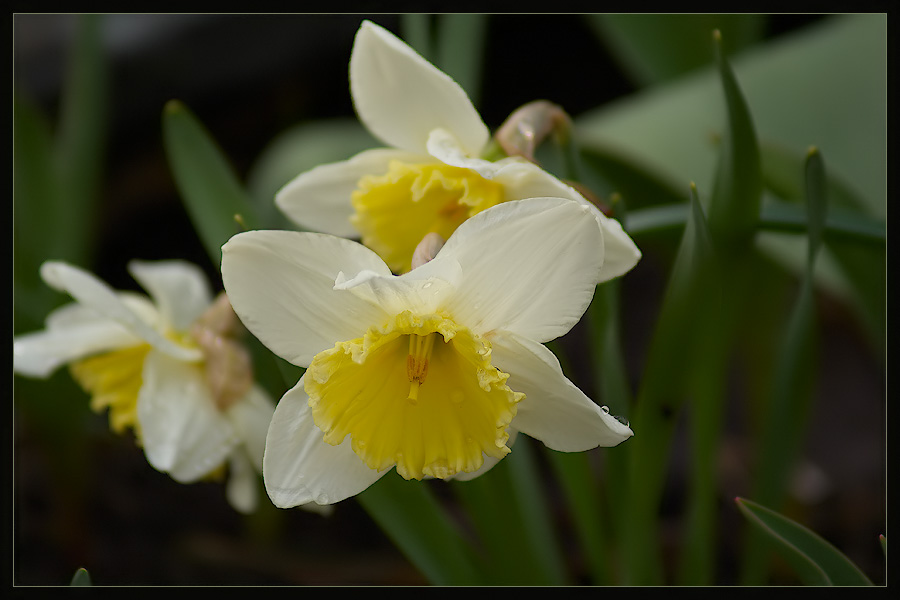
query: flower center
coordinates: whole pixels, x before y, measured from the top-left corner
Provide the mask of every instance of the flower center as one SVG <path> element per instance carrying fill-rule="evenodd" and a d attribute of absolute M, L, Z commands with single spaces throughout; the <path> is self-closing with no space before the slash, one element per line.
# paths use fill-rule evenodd
<path fill-rule="evenodd" d="M 382 470 L 395 465 L 405 479 L 421 479 L 425 476 L 445 478 L 460 472 L 471 472 L 481 468 L 485 454 L 500 459 L 509 452 L 507 427 L 516 413 L 516 405 L 524 396 L 506 386 L 507 375 L 491 365 L 490 343 L 442 315 L 418 316 L 406 310 L 382 327 L 371 327 L 362 338 L 336 344 L 334 348 L 319 353 L 308 368 L 304 382 L 315 424 L 324 432 L 324 441 L 337 446 L 350 434 L 352 450 L 372 469 Z"/>
<path fill-rule="evenodd" d="M 408 271 L 415 248 L 425 235 L 434 232 L 446 240 L 463 221 L 477 213 L 504 201 L 502 185 L 484 178 L 472 170 L 441 164 L 411 164 L 392 160 L 385 175 L 368 175 L 361 178 L 351 198 L 355 211 L 351 221 L 361 234 L 363 243 L 373 249 L 397 273 Z"/>
<path fill-rule="evenodd" d="M 138 345 L 94 356 L 70 364 L 70 371 L 74 379 L 87 393 L 91 394 L 91 408 L 96 412 L 109 408 L 110 428 L 117 433 L 123 433 L 127 427 L 133 427 L 136 435 L 140 440 L 140 429 L 137 420 L 137 401 L 142 382 L 142 375 L 144 360 L 151 347 L 148 343 Z"/>

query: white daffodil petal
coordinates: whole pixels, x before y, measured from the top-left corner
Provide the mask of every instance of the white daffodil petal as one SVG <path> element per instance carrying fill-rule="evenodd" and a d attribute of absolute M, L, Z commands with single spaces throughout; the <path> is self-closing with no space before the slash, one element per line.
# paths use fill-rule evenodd
<path fill-rule="evenodd" d="M 275 409 L 275 404 L 266 392 L 259 385 L 253 385 L 243 398 L 229 407 L 225 414 L 230 421 L 243 445 L 246 454 L 250 459 L 255 470 L 261 473 L 267 431 Z"/>
<path fill-rule="evenodd" d="M 82 322 L 61 326 L 15 337 L 13 341 L 13 371 L 26 376 L 45 378 L 62 365 L 97 353 L 139 344 L 143 341 L 114 321 L 95 320 L 90 322 Z"/>
<path fill-rule="evenodd" d="M 67 293 L 80 303 L 93 309 L 99 314 L 119 323 L 133 333 L 163 352 L 182 360 L 198 360 L 202 356 L 198 350 L 181 346 L 167 339 L 120 299 L 118 294 L 105 283 L 86 271 L 65 263 L 50 261 L 41 265 L 41 275 L 45 282 L 53 288 Z"/>
<path fill-rule="evenodd" d="M 510 375 L 507 384 L 516 391 L 525 393 L 526 397 L 518 404 L 517 413 L 512 425 L 519 431 L 539 440 L 551 449 L 566 452 L 584 451 L 600 446 L 608 447 L 617 445 L 634 434 L 630 428 L 596 404 L 565 377 L 554 354 L 541 344 L 506 332 L 499 332 L 491 339 L 493 365 Z"/>
<path fill-rule="evenodd" d="M 493 180 L 503 185 L 507 200 L 515 200 L 538 197 L 554 197 L 567 198 L 580 202 L 589 207 L 603 230 L 604 244 L 604 260 L 600 283 L 622 275 L 635 266 L 641 257 L 641 253 L 631 238 L 627 235 L 618 221 L 608 217 L 586 199 L 576 190 L 532 163 L 525 161 L 504 159 L 495 163 L 495 172 L 490 176 Z"/>
<path fill-rule="evenodd" d="M 359 180 L 366 175 L 379 175 L 387 172 L 389 163 L 393 160 L 409 163 L 429 162 L 429 157 L 393 149 L 378 148 L 362 152 L 345 161 L 321 165 L 301 174 L 286 184 L 275 196 L 275 203 L 283 213 L 295 223 L 309 230 L 350 238 L 359 237 L 359 233 L 350 222 L 350 217 L 354 212 L 350 194 L 358 187 Z"/>
<path fill-rule="evenodd" d="M 134 260 L 128 263 L 129 272 L 152 297 L 164 319 L 176 330 L 181 331 L 186 330 L 212 303 L 212 295 L 209 283 L 203 271 L 194 264 L 178 260 L 151 262 Z"/>
<path fill-rule="evenodd" d="M 347 290 L 370 303 L 379 305 L 388 314 L 398 314 L 406 309 L 418 314 L 432 314 L 445 298 L 453 292 L 453 284 L 460 277 L 461 269 L 456 261 L 450 259 L 442 261 L 432 261 L 399 277 L 379 274 L 369 271 L 362 271 L 350 280 L 341 272 L 336 280 L 334 288 L 338 290 Z"/>
<path fill-rule="evenodd" d="M 258 502 L 258 472 L 253 467 L 248 457 L 241 450 L 237 450 L 229 457 L 229 471 L 226 486 L 226 497 L 230 505 L 239 512 L 249 514 L 256 510 Z"/>
<path fill-rule="evenodd" d="M 492 179 L 498 169 L 497 163 L 485 160 L 470 152 L 462 146 L 454 134 L 442 128 L 431 130 L 428 136 L 426 147 L 428 154 L 445 164 L 474 171 L 486 179 Z M 503 159 L 507 161 L 520 159 Z"/>
<path fill-rule="evenodd" d="M 580 319 L 591 300 L 603 265 L 603 234 L 588 208 L 574 201 L 557 198 L 537 198 L 504 203 L 477 214 L 463 223 L 450 238 L 438 254 L 438 258 L 454 258 L 460 265 L 464 275 L 457 284 L 455 293 L 443 308 L 477 334 L 497 329 L 505 329 L 540 342 L 551 340 L 567 332 Z"/>
<path fill-rule="evenodd" d="M 195 481 L 221 465 L 240 440 L 230 422 L 215 406 L 200 366 L 176 360 L 160 352 L 151 351 L 145 360 L 142 385 L 138 398 L 137 412 L 147 459 L 154 468 L 168 473 L 176 480 L 183 483 Z"/>
<path fill-rule="evenodd" d="M 280 231 L 250 231 L 233 236 L 223 247 L 222 272 L 224 286 L 233 308 L 245 326 L 271 350 L 293 364 L 306 367 L 317 353 L 333 346 L 336 341 L 354 339 L 374 323 L 380 323 L 384 317 L 382 309 L 347 291 L 334 289 L 336 277 L 342 272 L 350 279 L 362 271 L 369 270 L 381 275 L 391 274 L 388 266 L 370 250 L 352 241 L 321 234 Z"/>
<path fill-rule="evenodd" d="M 604 231 L 604 241 L 605 255 L 601 283 L 620 276 L 631 270 L 641 258 L 642 254 L 632 239 L 627 235 L 619 221 L 608 217 L 598 210 L 596 215 Z"/>
<path fill-rule="evenodd" d="M 350 84 L 354 105 L 361 121 L 377 137 L 388 145 L 424 155 L 429 134 L 433 129 L 442 128 L 452 132 L 468 155 L 478 155 L 489 139 L 489 132 L 464 90 L 458 84 L 419 55 L 394 35 L 369 21 L 364 21 L 356 35 L 350 61 Z"/>
<path fill-rule="evenodd" d="M 368 467 L 352 450 L 348 438 L 336 447 L 324 442 L 323 433 L 314 423 L 304 386 L 304 381 L 302 377 L 297 385 L 286 393 L 278 403 L 268 432 L 264 461 L 263 476 L 268 496 L 277 507 L 286 508 L 314 502 L 318 504 L 333 504 L 363 491 L 382 476 L 386 471 L 379 472 Z"/>

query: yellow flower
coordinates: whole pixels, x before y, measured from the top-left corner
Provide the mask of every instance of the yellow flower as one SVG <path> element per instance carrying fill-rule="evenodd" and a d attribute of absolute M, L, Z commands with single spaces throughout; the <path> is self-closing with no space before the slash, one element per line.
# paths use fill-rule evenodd
<path fill-rule="evenodd" d="M 41 275 L 47 284 L 77 300 L 50 313 L 44 330 L 15 337 L 13 345 L 14 373 L 43 379 L 66 363 L 76 381 L 91 395 L 91 407 L 98 412 L 109 408 L 110 427 L 119 434 L 131 426 L 150 464 L 183 484 L 215 476 L 228 464 L 229 476 L 226 492 L 230 503 L 239 511 L 254 511 L 267 427 L 275 406 L 266 392 L 253 382 L 248 355 L 233 337 L 233 328 L 239 325 L 224 294 L 214 302 L 204 275 L 197 266 L 180 261 L 130 262 L 129 271 L 151 296 L 115 291 L 91 274 L 69 264 L 53 261 L 42 264 Z"/>
<path fill-rule="evenodd" d="M 465 219 L 499 203 L 528 198 L 549 196 L 569 198 L 590 206 L 604 233 L 606 280 L 618 276 L 633 268 L 641 254 L 618 222 L 605 216 L 572 188 L 522 157 L 509 157 L 493 162 L 480 158 L 491 136 L 465 92 L 459 85 L 386 30 L 365 20 L 356 35 L 350 61 L 350 86 L 355 108 L 362 123 L 388 147 L 364 151 L 348 160 L 316 167 L 292 180 L 276 196 L 276 203 L 289 218 L 307 229 L 350 238 L 359 238 L 382 257 L 396 274 L 410 270 L 411 255 L 419 241 L 429 232 L 439 233 L 445 240 Z"/>
<path fill-rule="evenodd" d="M 254 231 L 237 234 L 223 246 L 222 277 L 235 311 L 247 328 L 275 353 L 308 371 L 278 403 L 267 436 L 263 475 L 269 497 L 279 507 L 337 502 L 362 491 L 393 466 L 406 479 L 429 477 L 467 479 L 483 473 L 508 453 L 516 432 L 522 432 L 559 451 L 582 451 L 599 446 L 614 446 L 633 434 L 630 429 L 588 398 L 564 376 L 555 357 L 542 343 L 564 334 L 580 319 L 604 273 L 604 236 L 592 211 L 584 204 L 561 198 L 539 198 L 503 203 L 480 212 L 460 225 L 432 259 L 397 277 L 372 250 L 346 239 L 323 234 L 282 231 Z"/>

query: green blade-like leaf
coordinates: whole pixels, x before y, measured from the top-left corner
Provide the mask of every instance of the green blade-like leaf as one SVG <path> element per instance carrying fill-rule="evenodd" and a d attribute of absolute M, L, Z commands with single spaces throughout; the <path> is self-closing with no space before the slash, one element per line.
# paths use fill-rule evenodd
<path fill-rule="evenodd" d="M 753 107 L 753 120 L 758 139 L 794 153 L 802 166 L 802 152 L 812 143 L 829 155 L 829 178 L 840 181 L 864 206 L 866 215 L 884 220 L 886 212 L 887 149 L 887 23 L 885 14 L 833 15 L 811 26 L 749 48 L 729 59 L 749 105 Z M 721 85 L 713 68 L 656 86 L 583 114 L 576 119 L 577 137 L 586 149 L 595 143 L 616 148 L 620 154 L 637 157 L 647 168 L 671 180 L 688 177 L 702 190 L 711 189 L 718 153 L 710 137 L 721 130 L 724 119 L 721 103 L 709 102 Z M 833 245 L 826 239 L 828 262 L 820 261 L 817 284 L 848 300 L 870 333 L 874 348 L 881 352 L 884 346 L 884 253 L 841 242 Z M 797 273 L 804 270 L 805 248 L 792 242 L 791 236 L 768 234 L 758 236 L 757 247 Z M 796 169 L 791 176 L 798 199 L 802 199 L 802 169 Z M 628 199 L 632 209 L 644 208 L 635 197 Z"/>
<path fill-rule="evenodd" d="M 695 356 L 695 345 L 703 341 L 696 325 L 696 314 L 705 315 L 709 307 L 718 303 L 713 245 L 696 189 L 692 188 L 691 217 L 684 231 L 651 341 L 631 425 L 636 436 L 628 441 L 629 465 L 629 490 L 623 529 L 629 533 L 623 540 L 626 584 L 659 585 L 662 575 L 659 548 L 652 546 L 658 542 L 657 517 L 666 471 L 670 442 L 678 412 L 683 404 L 691 357 Z"/>
<path fill-rule="evenodd" d="M 590 454 L 585 452 L 567 453 L 548 450 L 547 453 L 554 471 L 562 487 L 567 501 L 566 505 L 571 513 L 576 535 L 584 551 L 588 569 L 593 585 L 610 585 L 613 581 L 609 543 L 610 533 L 604 520 L 609 512 L 604 510 L 603 497 L 595 470 L 592 467 Z M 620 482 L 608 468 L 605 475 L 610 482 Z"/>
<path fill-rule="evenodd" d="M 474 563 L 471 550 L 455 524 L 433 495 L 426 482 L 405 481 L 394 473 L 389 473 L 355 498 L 410 561 L 434 585 L 476 585 L 482 582 Z"/>
<path fill-rule="evenodd" d="M 400 26 L 401 36 L 407 44 L 427 60 L 434 62 L 435 45 L 432 33 L 432 23 L 434 15 L 419 13 L 405 13 L 400 16 Z"/>
<path fill-rule="evenodd" d="M 512 454 L 504 460 L 509 462 L 512 491 L 522 515 L 521 527 L 523 526 L 532 551 L 539 561 L 541 578 L 549 585 L 561 585 L 567 582 L 561 549 L 552 525 L 551 512 L 545 490 L 541 485 L 531 440 L 523 435 L 524 439 L 519 440 Z"/>
<path fill-rule="evenodd" d="M 345 160 L 362 151 L 382 145 L 357 119 L 341 118 L 303 123 L 285 130 L 269 143 L 251 167 L 247 177 L 247 188 L 253 199 L 263 227 L 271 229 L 297 228 L 279 210 L 273 200 L 278 190 L 298 175 L 323 164 Z"/>
<path fill-rule="evenodd" d="M 757 503 L 741 498 L 736 498 L 737 507 L 751 523 L 765 533 L 782 556 L 792 565 L 803 582 L 808 585 L 831 585 L 864 586 L 873 584 L 860 569 L 833 545 L 805 527 Z"/>
<path fill-rule="evenodd" d="M 214 265 L 218 266 L 221 261 L 221 247 L 230 237 L 244 229 L 255 229 L 259 227 L 259 221 L 254 207 L 231 167 L 214 140 L 196 117 L 180 101 L 170 101 L 165 107 L 163 115 L 163 133 L 166 155 L 178 189 L 197 232 Z"/>
<path fill-rule="evenodd" d="M 835 15 L 805 29 L 756 45 L 735 56 L 729 52 L 730 62 L 752 111 L 757 138 L 801 154 L 812 143 L 829 156 L 829 170 L 852 189 L 875 216 L 884 216 L 886 208 L 887 148 L 887 16 L 882 14 Z M 715 69 L 710 68 L 663 85 L 654 87 L 580 115 L 575 122 L 578 138 L 585 148 L 597 143 L 621 149 L 671 180 L 690 179 L 702 190 L 711 189 L 719 153 L 710 136 L 723 130 L 724 112 L 720 103 L 711 102 L 722 87 Z"/>
<path fill-rule="evenodd" d="M 511 454 L 484 475 L 469 481 L 453 482 L 453 489 L 463 505 L 478 535 L 479 544 L 484 553 L 484 570 L 491 585 L 560 585 L 566 583 L 559 545 L 551 526 L 544 491 L 539 484 L 530 440 L 522 436 L 514 444 Z"/>
<path fill-rule="evenodd" d="M 759 140 L 762 174 L 765 187 L 775 196 L 783 201 L 803 204 L 805 197 L 805 172 L 804 165 L 807 159 L 807 152 L 796 151 L 772 140 Z M 853 214 L 863 214 L 873 218 L 859 192 L 853 189 L 845 180 L 829 169 L 826 178 L 829 201 L 832 208 L 844 209 Z"/>
<path fill-rule="evenodd" d="M 775 377 L 760 436 L 760 457 L 757 463 L 755 486 L 755 497 L 767 506 L 780 507 L 785 497 L 789 474 L 802 441 L 812 389 L 816 342 L 815 319 L 815 306 L 813 290 L 815 261 L 820 247 L 827 211 L 825 191 L 826 179 L 823 162 L 818 151 L 813 150 L 809 153 L 806 167 L 808 227 L 809 236 L 807 266 L 800 292 L 785 330 L 785 335 L 775 360 Z M 759 583 L 764 580 L 766 569 L 765 555 L 759 535 L 750 534 L 746 540 L 742 578 L 748 583 Z"/>
<path fill-rule="evenodd" d="M 714 42 L 716 61 L 724 94 L 728 124 L 722 141 L 718 169 L 709 208 L 709 221 L 710 231 L 720 247 L 726 250 L 742 251 L 746 247 L 754 233 L 758 220 L 763 186 L 758 145 L 750 111 L 724 52 L 720 35 L 717 30 L 714 34 Z"/>
<path fill-rule="evenodd" d="M 448 13 L 440 15 L 438 23 L 439 27 L 439 36 L 437 42 L 437 66 L 455 80 L 466 92 L 474 105 L 478 106 L 482 82 L 483 55 L 488 24 L 488 14 L 468 14 Z"/>
<path fill-rule="evenodd" d="M 53 255 L 48 243 L 60 243 L 56 236 L 66 240 L 64 246 L 69 246 L 66 228 L 55 226 L 54 213 L 59 197 L 56 179 L 53 175 L 52 142 L 48 123 L 34 107 L 17 97 L 14 110 L 13 197 L 13 273 L 15 318 L 14 331 L 18 333 L 39 328 L 50 310 L 61 302 L 61 296 L 44 284 L 39 275 L 40 264 L 49 258 L 74 258 L 70 255 L 64 256 Z"/>
<path fill-rule="evenodd" d="M 806 177 L 808 224 L 807 230 L 808 240 L 807 279 L 812 280 L 814 276 L 814 263 L 822 243 L 828 210 L 827 191 L 827 180 L 823 161 L 819 152 L 816 148 L 811 148 L 808 154 L 805 173 Z"/>
<path fill-rule="evenodd" d="M 664 175 L 657 172 L 651 167 L 642 163 L 640 159 L 627 153 L 616 147 L 594 142 L 589 146 L 583 146 L 580 151 L 584 182 L 589 188 L 604 196 L 614 193 L 620 194 L 632 210 L 659 205 L 679 204 L 687 207 L 688 195 L 682 191 Z"/>
<path fill-rule="evenodd" d="M 90 576 L 88 572 L 85 568 L 79 568 L 75 573 L 71 579 L 70 586 L 93 586 Z"/>
<path fill-rule="evenodd" d="M 53 213 L 43 214 L 42 218 L 52 220 L 54 230 L 63 233 L 59 239 L 49 236 L 47 249 L 53 258 L 71 260 L 84 266 L 91 256 L 95 237 L 96 213 L 105 157 L 108 123 L 109 69 L 103 47 L 101 15 L 81 15 L 78 19 L 78 31 L 72 51 L 60 112 L 57 135 L 54 144 L 55 175 L 61 195 L 55 204 Z"/>
<path fill-rule="evenodd" d="M 742 14 L 598 14 L 585 17 L 598 34 L 602 43 L 607 45 L 635 84 L 646 86 L 672 79 L 708 64 L 711 57 L 708 42 L 710 32 L 717 29 L 722 31 L 726 44 L 726 52 L 732 54 L 760 39 L 764 31 L 766 15 Z"/>

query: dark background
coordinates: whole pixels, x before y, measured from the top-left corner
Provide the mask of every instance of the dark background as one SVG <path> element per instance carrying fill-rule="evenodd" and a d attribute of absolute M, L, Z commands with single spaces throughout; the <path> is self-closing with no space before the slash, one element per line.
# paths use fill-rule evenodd
<path fill-rule="evenodd" d="M 426 583 L 353 500 L 342 502 L 328 519 L 300 510 L 277 510 L 263 496 L 261 512 L 247 519 L 231 510 L 218 483 L 181 485 L 151 468 L 131 439 L 109 433 L 105 415 L 86 414 L 87 440 L 76 456 L 56 457 L 44 433 L 19 410 L 14 421 L 13 583 L 17 585 L 66 585 L 78 567 L 86 567 L 97 585 L 182 585 L 413 584 Z M 388 15 L 123 15 L 107 17 L 107 45 L 112 71 L 109 137 L 93 270 L 117 289 L 137 289 L 124 267 L 130 259 L 183 258 L 201 264 L 218 287 L 218 276 L 187 219 L 166 162 L 160 126 L 163 105 L 173 98 L 183 101 L 209 129 L 242 178 L 276 135 L 292 125 L 324 118 L 353 116 L 346 70 L 354 34 L 362 18 L 369 18 L 399 34 L 399 17 Z M 825 393 L 810 425 L 807 447 L 811 476 L 820 475 L 826 487 L 807 485 L 818 493 L 794 504 L 805 523 L 848 553 L 876 583 L 884 583 L 883 558 L 876 539 L 885 526 L 884 435 L 884 374 L 845 308 L 823 297 L 820 384 Z M 519 105 L 537 98 L 552 99 L 574 116 L 637 89 L 610 57 L 600 38 L 576 15 L 497 15 L 490 19 L 480 111 L 492 131 Z M 73 15 L 19 15 L 14 16 L 14 86 L 52 116 L 56 113 L 66 53 L 77 18 Z M 639 373 L 640 358 L 664 280 L 664 261 L 649 253 L 623 284 L 628 353 L 633 372 Z M 723 510 L 734 510 L 729 500 L 746 491 L 746 439 L 726 433 L 721 459 Z M 676 539 L 681 514 L 679 469 L 684 457 L 676 454 L 664 509 L 664 534 Z M 768 19 L 766 36 L 777 36 L 822 18 L 814 15 L 775 15 Z M 734 583 L 732 543 L 723 541 L 721 583 Z M 580 581 L 578 550 L 572 549 L 573 581 Z M 844 435 L 841 447 L 854 449 L 836 456 L 830 441 Z M 583 77 L 581 59 L 590 56 L 592 77 Z M 849 396 L 859 400 L 848 414 L 842 400 Z M 555 515 L 565 536 L 565 516 Z M 775 582 L 793 582 L 785 573 Z M 738 526 L 739 515 L 726 521 Z M 85 396 L 73 387 L 74 399 Z"/>

